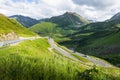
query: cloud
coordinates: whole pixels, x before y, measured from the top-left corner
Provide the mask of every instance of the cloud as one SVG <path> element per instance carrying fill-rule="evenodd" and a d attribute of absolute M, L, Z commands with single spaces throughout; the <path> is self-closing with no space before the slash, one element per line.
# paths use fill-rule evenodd
<path fill-rule="evenodd" d="M 108 6 L 113 4 L 113 1 L 107 0 L 91 0 L 93 1 L 89 0 L 72 0 L 73 2 L 79 5 L 85 5 L 94 7 L 98 9 L 103 9 L 107 7 Z"/>
<path fill-rule="evenodd" d="M 2 13 L 8 16 L 14 15 L 18 14 L 26 16 L 30 16 L 30 17 L 39 19 L 42 18 L 46 18 L 54 16 L 60 15 L 66 12 L 67 11 L 71 11 L 76 12 L 82 16 L 88 19 L 93 20 L 98 20 L 102 21 L 103 20 L 108 19 L 114 14 L 118 12 L 119 12 L 120 8 L 120 1 L 118 0 L 110 1 L 112 0 L 63 0 L 65 1 L 61 0 L 0 0 L 0 13 Z"/>
<path fill-rule="evenodd" d="M 84 14 L 86 14 L 86 16 L 88 16 L 91 20 L 91 18 L 96 20 L 100 20 L 100 21 L 108 19 L 115 14 L 120 11 L 120 4 L 119 6 L 120 2 L 119 0 L 110 1 L 112 0 L 72 0 L 74 3 L 80 6 L 85 6 L 89 8 L 90 7 L 92 7 L 92 9 L 89 9 L 83 10 Z"/>

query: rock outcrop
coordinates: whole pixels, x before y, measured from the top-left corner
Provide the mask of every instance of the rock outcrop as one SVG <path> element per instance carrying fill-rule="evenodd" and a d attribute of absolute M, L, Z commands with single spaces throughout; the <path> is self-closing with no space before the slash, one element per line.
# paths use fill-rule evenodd
<path fill-rule="evenodd" d="M 1 33 L 0 36 L 0 41 L 3 42 L 1 41 L 6 41 L 18 39 L 18 37 L 15 32 L 11 31 L 13 32 L 10 32 L 6 34 Z"/>

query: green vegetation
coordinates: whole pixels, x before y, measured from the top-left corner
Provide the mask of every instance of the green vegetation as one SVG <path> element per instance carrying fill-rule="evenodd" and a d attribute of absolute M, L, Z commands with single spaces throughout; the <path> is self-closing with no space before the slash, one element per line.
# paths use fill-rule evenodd
<path fill-rule="evenodd" d="M 111 32 L 113 33 L 109 35 L 104 37 L 94 38 L 89 38 L 85 41 L 83 45 L 81 44 L 79 49 L 83 51 L 83 53 L 91 54 L 102 58 L 107 60 L 113 64 L 118 66 L 118 65 L 120 61 L 119 59 L 120 57 L 119 53 L 120 55 L 120 49 L 119 51 L 120 45 L 119 47 L 120 41 L 119 43 L 120 38 L 119 35 L 120 37 L 120 32 Z"/>
<path fill-rule="evenodd" d="M 53 23 L 47 22 L 41 22 L 43 23 L 39 23 L 28 29 L 30 29 L 30 30 L 35 32 L 41 35 L 46 36 L 51 36 L 57 32 L 57 28 L 56 27 L 57 25 Z"/>
<path fill-rule="evenodd" d="M 39 23 L 31 27 L 30 30 L 35 32 L 43 36 L 49 36 L 53 37 L 56 42 L 60 42 L 69 41 L 70 39 L 70 38 L 66 36 L 71 35 L 72 37 L 72 34 L 80 30 L 77 30 L 82 26 L 89 23 L 89 21 L 84 18 L 76 13 L 74 12 L 67 12 L 62 15 L 58 16 L 57 16 L 50 18 L 44 20 L 44 22 Z"/>
<path fill-rule="evenodd" d="M 79 31 L 75 32 L 72 34 L 66 37 L 70 39 L 59 43 L 61 44 L 68 47 L 69 48 L 75 49 L 74 50 L 82 53 L 91 55 L 99 57 L 104 59 L 113 64 L 117 66 L 120 66 L 120 59 L 119 61 L 120 55 L 120 45 L 119 47 L 120 43 L 120 20 L 119 15 L 120 13 L 117 14 L 110 19 L 106 21 L 102 22 L 98 22 L 92 23 L 79 27 Z"/>
<path fill-rule="evenodd" d="M 85 62 L 90 62 L 90 61 L 82 57 L 77 55 L 78 54 L 73 53 L 72 55 L 80 60 L 80 61 Z"/>
<path fill-rule="evenodd" d="M 112 23 L 104 22 L 98 23 L 92 23 L 82 27 L 79 29 L 80 31 L 76 33 L 73 34 L 73 36 L 69 36 L 70 40 L 69 41 L 61 42 L 60 44 L 64 45 L 70 48 L 72 48 L 76 51 L 86 54 L 93 55 L 104 59 L 117 66 L 119 66 L 120 60 L 119 61 L 120 55 L 120 49 L 119 51 L 120 45 L 119 47 L 120 41 L 119 42 L 120 38 L 120 35 L 119 24 L 112 25 L 114 24 Z"/>
<path fill-rule="evenodd" d="M 70 79 L 74 79 L 78 77 L 77 75 L 79 72 L 80 71 L 78 70 L 83 71 L 85 69 L 81 67 L 81 70 L 78 68 L 81 66 L 76 65 L 76 67 L 73 66 L 76 64 L 76 63 L 69 60 L 63 58 L 57 55 L 55 55 L 51 52 L 48 49 L 49 45 L 46 39 L 36 39 L 38 40 L 31 41 L 27 41 L 23 42 L 16 46 L 13 46 L 0 50 L 0 79 L 4 80 L 8 79 L 7 80 L 40 80 L 38 79 L 43 80 L 62 80 L 62 79 L 66 80 Z M 72 64 L 69 64 L 70 63 Z"/>
<path fill-rule="evenodd" d="M 36 33 L 37 33 L 42 36 L 49 36 L 54 38 L 56 40 L 54 41 L 60 42 L 65 41 L 70 39 L 65 37 L 64 36 L 71 33 L 71 30 L 66 31 L 68 30 L 64 30 L 61 28 L 57 26 L 59 25 L 49 22 L 42 22 L 40 23 L 39 23 L 29 28 L 30 30 Z"/>
<path fill-rule="evenodd" d="M 47 39 L 41 39 L 43 38 L 30 41 L 32 40 L 27 40 L 18 44 L 19 45 L 5 47 L 2 49 L 0 49 L 0 79 L 3 80 L 108 80 L 119 80 L 120 78 L 120 69 L 114 68 L 104 68 L 96 67 L 90 68 L 92 67 L 86 67 L 85 65 L 81 64 L 63 56 L 61 56 L 58 53 L 49 51 L 48 49 L 50 46 L 48 43 Z"/>
<path fill-rule="evenodd" d="M 6 34 L 12 31 L 13 31 L 19 36 L 35 36 L 36 34 L 30 31 L 25 28 L 15 20 L 13 19 L 9 19 L 3 15 L 1 13 L 0 16 L 0 33 Z"/>
<path fill-rule="evenodd" d="M 16 45 L 12 46 L 7 45 L 3 47 L 0 47 L 0 79 L 3 80 L 119 80 L 120 78 L 120 68 L 113 67 L 109 68 L 102 67 L 96 66 L 92 66 L 90 61 L 73 53 L 65 47 L 58 45 L 60 47 L 78 59 L 82 61 L 82 62 L 75 61 L 70 58 L 66 57 L 56 50 L 54 49 L 49 50 L 50 46 L 47 40 L 48 39 L 40 38 L 42 39 L 31 40 L 27 40 L 20 43 Z M 54 17 L 53 17 L 47 20 L 44 20 L 47 22 L 42 22 L 37 24 L 30 28 L 29 28 L 31 31 L 25 28 L 14 19 L 9 19 L 0 13 L 0 33 L 6 34 L 12 31 L 16 33 L 19 36 L 36 36 L 35 32 L 43 36 L 48 36 L 52 37 L 58 42 L 61 44 L 65 45 L 70 48 L 74 49 L 74 51 L 78 51 L 83 53 L 86 54 L 97 56 L 106 60 L 117 66 L 120 66 L 120 49 L 120 41 L 119 43 L 120 38 L 120 34 L 119 21 L 117 20 L 110 20 L 103 22 L 92 23 L 88 24 L 90 22 L 75 13 L 68 12 L 63 15 Z"/>
<path fill-rule="evenodd" d="M 70 51 L 70 50 L 63 46 L 61 46 L 58 44 L 57 44 L 59 47 L 68 52 L 72 55 L 78 59 L 83 62 L 84 62 L 88 63 L 86 62 L 92 63 L 90 61 L 80 56 L 79 56 L 76 54 Z"/>

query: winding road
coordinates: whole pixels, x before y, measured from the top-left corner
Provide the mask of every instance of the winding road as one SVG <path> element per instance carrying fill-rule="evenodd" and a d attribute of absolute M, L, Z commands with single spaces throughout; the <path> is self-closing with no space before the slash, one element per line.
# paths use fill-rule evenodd
<path fill-rule="evenodd" d="M 57 46 L 54 42 L 55 41 L 51 38 L 48 38 L 48 41 L 52 48 L 53 48 L 60 52 L 61 54 L 74 60 L 77 60 L 78 62 L 78 59 L 70 54 L 70 53 Z"/>
<path fill-rule="evenodd" d="M 63 55 L 74 60 L 76 60 L 81 62 L 83 61 L 81 61 L 72 55 L 72 54 L 65 50 L 59 47 L 55 44 L 53 39 L 48 37 L 43 37 L 46 38 L 47 38 L 49 43 L 50 44 L 52 48 L 56 49 L 58 51 Z M 95 64 L 93 65 L 97 65 L 105 67 L 113 67 L 113 66 L 106 62 L 100 59 L 95 58 L 87 55 L 85 55 L 81 53 L 75 52 L 75 54 L 77 54 L 79 56 L 83 57 L 87 59 L 93 63 Z M 11 45 L 21 42 L 25 40 L 33 40 L 38 38 L 42 38 L 40 37 L 36 36 L 38 37 L 34 36 L 36 37 L 32 37 L 26 38 L 22 37 L 18 39 L 9 41 L 0 42 L 0 47 L 4 46 L 5 45 Z M 73 51 L 72 50 L 68 50 L 71 51 L 73 54 Z"/>
<path fill-rule="evenodd" d="M 27 38 L 21 37 L 15 40 L 11 40 L 2 42 L 0 42 L 0 47 L 7 45 L 11 45 L 21 42 L 25 40 L 33 40 L 38 38 L 42 38 L 37 36 L 36 36 L 34 37 L 29 37 Z"/>
<path fill-rule="evenodd" d="M 100 59 L 95 58 L 87 55 L 82 54 L 82 53 L 75 52 L 76 55 L 77 53 L 77 55 L 85 58 L 92 62 L 95 66 L 96 65 L 104 67 L 114 67 L 112 65 Z M 52 48 L 56 49 L 58 51 L 65 56 L 75 60 L 79 60 L 77 58 L 73 56 L 68 52 L 59 47 L 55 44 L 53 39 L 52 38 L 48 38 L 48 41 Z M 68 50 L 71 51 L 73 54 L 73 51 L 72 50 Z"/>

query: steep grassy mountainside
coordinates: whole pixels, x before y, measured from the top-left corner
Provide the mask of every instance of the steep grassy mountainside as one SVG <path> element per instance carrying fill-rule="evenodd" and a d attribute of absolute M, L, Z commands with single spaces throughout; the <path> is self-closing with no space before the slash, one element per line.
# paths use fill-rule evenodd
<path fill-rule="evenodd" d="M 12 31 L 13 32 L 14 32 L 19 36 L 35 36 L 36 34 L 32 32 L 25 28 L 15 20 L 14 19 L 10 19 L 5 16 L 1 14 L 0 15 L 0 34 L 6 34 Z"/>
<path fill-rule="evenodd" d="M 120 32 L 113 32 L 109 34 L 106 35 L 108 36 L 102 36 L 104 37 L 97 36 L 97 33 L 95 36 L 95 34 L 88 37 L 89 38 L 83 39 L 84 40 L 80 42 L 78 46 L 80 47 L 76 49 L 79 50 L 83 51 L 83 53 L 94 55 L 101 57 L 107 60 L 113 64 L 118 65 L 116 66 L 120 66 L 119 62 L 120 63 L 119 57 L 120 59 L 120 49 L 119 51 L 120 47 L 120 40 L 119 42 L 120 38 Z"/>
<path fill-rule="evenodd" d="M 120 78 L 120 69 L 118 68 L 108 68 L 92 66 L 87 66 L 72 60 L 63 56 L 59 54 L 53 50 L 49 50 L 50 46 L 48 43 L 47 39 L 40 38 L 42 39 L 31 40 L 27 40 L 18 44 L 19 45 L 11 46 L 7 46 L 0 49 L 0 79 L 3 80 L 108 80 L 119 80 Z"/>
<path fill-rule="evenodd" d="M 71 39 L 70 40 L 65 42 L 61 42 L 61 44 L 66 45 L 68 47 L 80 52 L 85 53 L 83 54 L 95 55 L 95 56 L 103 58 L 107 60 L 113 64 L 117 66 L 120 66 L 120 59 L 119 61 L 120 55 L 120 45 L 119 47 L 120 43 L 119 41 L 120 39 L 120 27 L 119 20 L 118 22 L 114 22 L 117 21 L 118 20 L 118 17 L 116 18 L 117 20 L 115 20 L 115 17 L 114 19 L 103 22 L 101 22 L 91 23 L 80 28 L 79 29 L 80 31 L 71 35 L 69 35 L 67 36 Z"/>
<path fill-rule="evenodd" d="M 21 24 L 25 27 L 27 27 L 27 28 L 32 26 L 40 22 L 40 21 L 32 18 L 20 15 L 12 15 L 14 16 L 10 16 L 10 18 L 14 18 L 15 19 Z"/>

